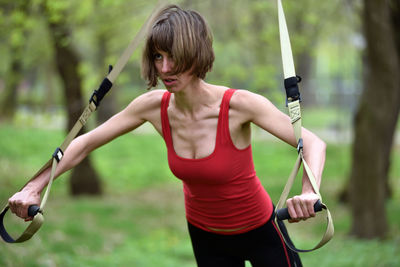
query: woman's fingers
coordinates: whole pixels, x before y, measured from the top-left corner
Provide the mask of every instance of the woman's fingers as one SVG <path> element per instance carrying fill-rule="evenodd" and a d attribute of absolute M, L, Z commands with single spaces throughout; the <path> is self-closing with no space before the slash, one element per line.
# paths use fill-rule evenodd
<path fill-rule="evenodd" d="M 28 215 L 28 210 L 29 206 L 33 205 L 37 205 L 40 201 L 40 197 L 35 194 L 31 192 L 24 191 L 20 191 L 15 194 L 8 200 L 8 204 L 11 211 L 13 213 L 17 216 L 28 221 L 32 220 L 33 218 Z"/>
<path fill-rule="evenodd" d="M 298 222 L 301 220 L 306 220 L 311 217 L 315 216 L 314 206 L 315 202 L 319 199 L 318 195 L 314 194 L 301 194 L 303 195 L 294 196 L 294 197 L 287 200 L 287 205 L 288 211 L 291 217 L 291 221 L 290 219 L 289 222 Z"/>

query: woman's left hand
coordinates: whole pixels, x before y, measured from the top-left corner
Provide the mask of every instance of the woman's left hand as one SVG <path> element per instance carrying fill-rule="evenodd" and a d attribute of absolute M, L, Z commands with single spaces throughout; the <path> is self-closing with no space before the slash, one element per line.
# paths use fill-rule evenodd
<path fill-rule="evenodd" d="M 314 204 L 320 199 L 318 195 L 314 193 L 304 193 L 302 194 L 294 197 L 287 200 L 287 205 L 288 211 L 291 217 L 289 221 L 290 223 L 302 221 L 300 220 L 306 220 L 311 217 L 315 217 Z"/>

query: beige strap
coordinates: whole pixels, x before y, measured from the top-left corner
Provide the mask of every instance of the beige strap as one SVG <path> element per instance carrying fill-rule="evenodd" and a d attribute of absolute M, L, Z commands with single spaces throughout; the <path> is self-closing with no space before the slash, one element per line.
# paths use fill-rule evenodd
<path fill-rule="evenodd" d="M 5 206 L 0 214 L 0 234 L 4 241 L 11 243 L 20 243 L 29 240 L 39 229 L 44 222 L 43 211 L 48 199 L 52 183 L 53 182 L 58 162 L 62 158 L 61 154 L 59 158 L 53 157 L 27 182 L 27 184 L 38 176 L 38 175 L 51 166 L 50 178 L 45 192 L 42 199 L 39 211 L 34 217 L 32 221 L 20 237 L 15 240 L 10 236 L 9 236 L 4 227 L 3 220 L 5 215 L 9 208 L 8 204 Z M 111 84 L 107 90 L 107 92 L 127 63 L 130 57 L 136 49 L 146 33 L 150 24 L 156 15 L 165 5 L 165 1 L 159 0 L 156 7 L 143 25 L 138 33 L 123 53 L 111 71 L 106 78 Z M 91 114 L 96 110 L 98 103 L 101 99 L 96 99 L 95 93 L 92 97 L 90 102 L 84 110 L 82 114 L 68 134 L 60 147 L 61 153 L 66 150 L 69 145 L 86 123 Z M 106 92 L 101 96 L 102 98 Z"/>
<path fill-rule="evenodd" d="M 302 137 L 301 128 L 302 130 L 300 101 L 299 99 L 293 100 L 288 98 L 288 111 L 294 131 L 297 143 L 299 144 L 298 149 L 298 156 L 295 164 L 291 172 L 288 180 L 281 195 L 275 210 L 281 209 L 284 205 L 289 194 L 295 179 L 302 163 L 314 191 L 319 197 L 322 203 L 322 198 L 318 186 L 316 182 L 315 177 L 303 156 L 302 141 L 301 135 Z M 285 79 L 296 77 L 289 35 L 281 0 L 277 0 L 278 8 L 279 27 L 281 47 L 283 68 Z M 319 243 L 314 248 L 306 250 L 298 249 L 293 246 L 288 242 L 285 241 L 289 248 L 297 252 L 305 252 L 312 251 L 321 247 L 328 242 L 334 236 L 334 228 L 331 215 L 326 205 L 322 204 L 323 208 L 326 212 L 327 226 L 325 233 Z M 279 227 L 277 216 L 275 216 L 275 222 Z"/>
<path fill-rule="evenodd" d="M 112 83 L 116 80 L 117 77 L 120 73 L 127 63 L 130 57 L 139 45 L 140 41 L 144 38 L 157 14 L 166 6 L 167 2 L 167 0 L 159 0 L 156 6 L 153 10 L 151 14 L 147 19 L 139 31 L 120 57 L 112 70 L 107 77 Z"/>

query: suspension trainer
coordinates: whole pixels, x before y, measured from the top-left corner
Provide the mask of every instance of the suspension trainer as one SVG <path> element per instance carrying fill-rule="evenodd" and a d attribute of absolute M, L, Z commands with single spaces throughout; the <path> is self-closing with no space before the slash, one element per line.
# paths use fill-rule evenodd
<path fill-rule="evenodd" d="M 320 193 L 314 176 L 303 156 L 303 141 L 301 133 L 302 124 L 301 123 L 301 112 L 300 105 L 301 99 L 298 84 L 301 80 L 300 76 L 296 76 L 295 71 L 289 35 L 284 12 L 281 0 L 277 0 L 280 39 L 283 69 L 284 73 L 284 85 L 286 92 L 286 100 L 288 111 L 294 131 L 297 143 L 297 147 L 298 157 L 292 170 L 276 207 L 275 222 L 279 229 L 279 221 L 290 219 L 290 216 L 287 208 L 282 208 L 285 202 L 302 163 L 315 193 L 321 198 L 314 205 L 314 209 L 316 212 L 324 210 L 326 214 L 327 224 L 326 230 L 320 242 L 313 249 L 298 249 L 289 242 L 285 241 L 289 248 L 297 252 L 307 252 L 312 251 L 321 247 L 329 241 L 333 237 L 334 229 L 332 218 L 327 206 L 322 202 L 322 198 Z"/>
<path fill-rule="evenodd" d="M 45 170 L 51 166 L 50 178 L 45 192 L 41 201 L 40 206 L 33 205 L 28 208 L 28 215 L 34 219 L 32 221 L 25 230 L 17 239 L 13 239 L 7 232 L 4 226 L 4 217 L 9 209 L 8 205 L 5 206 L 0 214 L 0 234 L 4 241 L 8 243 L 20 243 L 29 240 L 39 229 L 42 225 L 44 221 L 43 211 L 48 198 L 58 162 L 62 159 L 64 152 L 72 141 L 77 135 L 81 129 L 86 123 L 92 112 L 94 112 L 98 107 L 103 98 L 111 88 L 116 79 L 126 65 L 130 57 L 136 49 L 142 39 L 143 39 L 155 16 L 165 5 L 165 1 L 159 0 L 153 11 L 129 45 L 120 57 L 114 67 L 109 66 L 109 73 L 107 76 L 102 82 L 97 90 L 95 90 L 90 98 L 89 103 L 84 110 L 80 117 L 67 135 L 61 146 L 57 148 L 50 159 L 27 183 L 27 184 L 34 179 Z"/>

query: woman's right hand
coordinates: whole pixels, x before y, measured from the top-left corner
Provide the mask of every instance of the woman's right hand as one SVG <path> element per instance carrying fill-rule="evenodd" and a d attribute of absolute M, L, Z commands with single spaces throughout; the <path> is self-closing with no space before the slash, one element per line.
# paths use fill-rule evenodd
<path fill-rule="evenodd" d="M 14 194 L 8 201 L 9 207 L 12 213 L 17 214 L 15 215 L 19 217 L 25 219 L 25 221 L 30 221 L 34 218 L 29 216 L 28 215 L 28 210 L 29 206 L 34 205 L 40 205 L 40 193 L 37 193 L 37 191 L 27 188 L 25 188 L 20 191 Z"/>

